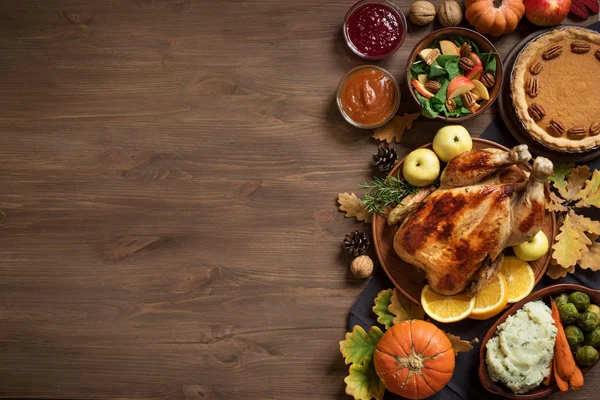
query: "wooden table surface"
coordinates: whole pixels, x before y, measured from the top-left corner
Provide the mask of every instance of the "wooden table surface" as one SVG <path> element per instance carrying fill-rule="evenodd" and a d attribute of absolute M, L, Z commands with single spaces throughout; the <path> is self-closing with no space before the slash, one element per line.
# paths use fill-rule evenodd
<path fill-rule="evenodd" d="M 354 129 L 341 119 L 333 99 L 341 75 L 362 61 L 349 52 L 341 38 L 341 23 L 352 1 L 292 0 L 219 1 L 165 0 L 42 1 L 4 0 L 0 6 L 0 189 L 0 396 L 27 398 L 316 399 L 345 398 L 343 378 L 347 372 L 337 346 L 346 329 L 346 314 L 364 284 L 348 273 L 349 259 L 339 251 L 344 233 L 363 226 L 337 212 L 336 194 L 356 190 L 358 182 L 371 175 L 370 157 L 377 146 L 367 132 Z M 417 29 L 413 25 L 401 51 L 381 63 L 403 82 L 407 55 L 418 39 L 439 25 Z M 402 153 L 431 139 L 440 123 L 419 120 L 397 148 Z M 494 41 L 503 54 L 534 28 L 523 22 L 518 32 Z M 599 369 L 589 374 L 584 389 L 565 398 L 594 398 L 600 381 Z M 478 137 L 498 111 L 494 109 L 465 125 Z M 405 89 L 401 112 L 411 109 Z M 411 1 L 397 1 L 406 13 Z"/>

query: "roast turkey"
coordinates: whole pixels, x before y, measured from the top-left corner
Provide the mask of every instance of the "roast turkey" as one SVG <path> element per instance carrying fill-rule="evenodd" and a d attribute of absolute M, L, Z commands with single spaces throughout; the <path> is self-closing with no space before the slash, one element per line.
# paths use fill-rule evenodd
<path fill-rule="evenodd" d="M 452 295 L 463 292 L 473 295 L 495 277 L 502 263 L 504 248 L 530 240 L 541 228 L 545 212 L 544 182 L 554 169 L 551 161 L 542 157 L 536 157 L 531 174 L 523 172 L 516 164 L 528 162 L 532 158 L 526 145 L 519 145 L 508 151 L 493 149 L 474 150 L 460 154 L 450 161 L 441 175 L 439 188 L 425 188 L 413 198 L 414 201 L 399 206 L 391 212 L 387 222 L 401 224 L 394 238 L 394 249 L 403 260 L 423 270 L 432 288 L 442 295 Z"/>

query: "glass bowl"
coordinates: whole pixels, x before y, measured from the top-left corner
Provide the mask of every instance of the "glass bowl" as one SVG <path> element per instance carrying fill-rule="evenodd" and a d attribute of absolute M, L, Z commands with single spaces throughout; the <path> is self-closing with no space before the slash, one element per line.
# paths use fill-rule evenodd
<path fill-rule="evenodd" d="M 370 60 L 380 60 L 392 54 L 401 47 L 405 40 L 407 33 L 407 23 L 405 15 L 397 5 L 387 0 L 361 0 L 352 6 L 346 14 L 343 26 L 343 35 L 347 45 L 355 54 L 362 58 Z M 352 42 L 348 34 L 348 22 L 353 13 L 363 6 L 370 4 L 379 4 L 391 9 L 399 18 L 399 24 L 401 37 L 396 46 L 386 53 L 374 56 L 370 56 L 361 52 Z"/>
<path fill-rule="evenodd" d="M 363 129 L 373 129 L 381 126 L 388 122 L 396 113 L 400 104 L 400 89 L 394 77 L 386 70 L 380 67 L 373 65 L 362 65 L 352 69 L 346 73 L 339 83 L 336 98 L 336 103 L 341 114 L 347 122 L 356 127 Z M 380 71 L 392 81 L 394 89 L 395 99 L 394 105 L 389 115 L 381 121 L 375 124 L 367 125 L 355 121 L 343 110 L 342 99 L 342 89 L 349 78 L 355 73 L 364 69 L 375 69 Z"/>

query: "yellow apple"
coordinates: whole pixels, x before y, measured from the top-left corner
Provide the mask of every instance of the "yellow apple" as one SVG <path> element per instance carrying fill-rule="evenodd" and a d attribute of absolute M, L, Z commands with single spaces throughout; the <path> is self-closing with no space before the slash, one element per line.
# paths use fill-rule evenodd
<path fill-rule="evenodd" d="M 415 186 L 421 187 L 430 185 L 436 180 L 440 172 L 440 163 L 436 154 L 431 149 L 417 149 L 408 154 L 403 164 L 403 175 L 407 182 Z"/>
<path fill-rule="evenodd" d="M 549 248 L 549 244 L 548 239 L 544 232 L 540 230 L 533 238 L 528 241 L 512 247 L 513 248 L 515 255 L 520 259 L 524 261 L 533 261 L 537 260 L 546 254 Z"/>
<path fill-rule="evenodd" d="M 447 125 L 438 130 L 433 140 L 433 149 L 441 161 L 448 162 L 457 155 L 471 150 L 473 145 L 471 137 L 468 131 L 461 125 Z"/>

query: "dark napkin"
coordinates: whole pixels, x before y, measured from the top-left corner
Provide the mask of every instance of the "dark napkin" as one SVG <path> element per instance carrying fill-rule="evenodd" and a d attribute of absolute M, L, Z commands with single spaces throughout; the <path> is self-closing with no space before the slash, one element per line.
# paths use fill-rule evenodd
<path fill-rule="evenodd" d="M 465 353 L 461 353 L 457 356 L 455 372 L 450 382 L 442 391 L 431 397 L 431 399 L 442 400 L 458 400 L 488 398 L 490 399 L 501 398 L 486 391 L 481 384 L 478 377 L 479 353 L 479 344 L 475 344 L 472 351 Z M 361 325 L 366 331 L 372 326 L 378 324 L 372 310 L 374 298 L 382 290 L 394 287 L 383 271 L 379 266 L 372 277 L 351 308 L 348 317 L 348 328 L 349 332 L 354 325 Z M 481 340 L 496 319 L 494 318 L 484 321 L 466 320 L 452 324 L 440 324 L 443 330 L 469 340 L 476 337 Z M 538 290 L 549 285 L 560 283 L 575 283 L 594 288 L 600 289 L 600 274 L 578 268 L 576 274 L 571 274 L 564 278 L 557 280 L 553 280 L 546 276 L 538 284 L 534 290 Z M 481 137 L 504 145 L 508 147 L 512 147 L 518 144 L 511 135 L 498 116 L 485 131 Z M 600 219 L 600 212 L 596 210 L 591 210 L 585 214 L 594 219 Z M 588 164 L 591 169 L 600 169 L 600 159 Z M 401 399 L 401 398 L 386 391 L 385 400 Z M 588 27 L 600 32 L 600 21 Z"/>

